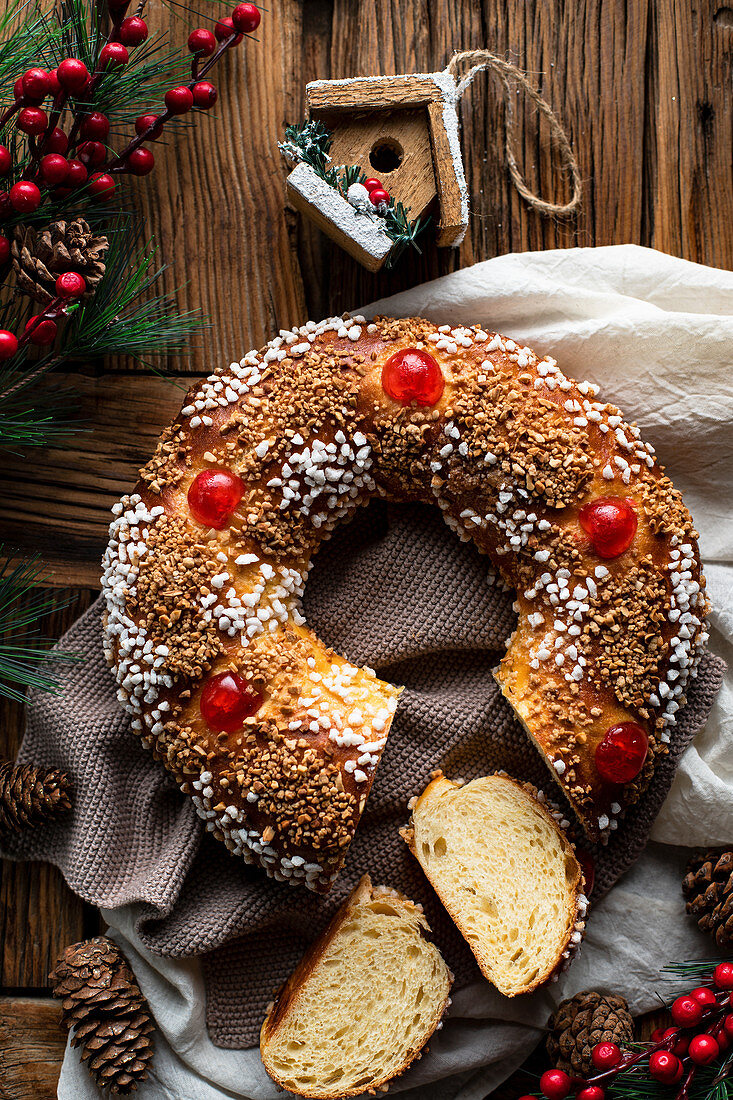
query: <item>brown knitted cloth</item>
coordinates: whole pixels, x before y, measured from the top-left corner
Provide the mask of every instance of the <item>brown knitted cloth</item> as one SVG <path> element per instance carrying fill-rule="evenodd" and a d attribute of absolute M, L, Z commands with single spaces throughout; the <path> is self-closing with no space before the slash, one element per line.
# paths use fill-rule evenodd
<path fill-rule="evenodd" d="M 448 532 L 435 508 L 373 504 L 323 546 L 309 581 L 305 603 L 308 620 L 323 639 L 352 660 L 372 666 L 385 678 L 406 685 L 368 803 L 341 875 L 327 898 L 268 880 L 260 871 L 247 868 L 206 833 L 192 806 L 129 730 L 101 652 L 99 601 L 62 638 L 63 649 L 85 652 L 86 660 L 68 670 L 60 696 L 33 695 L 20 758 L 68 770 L 74 783 L 74 805 L 70 817 L 8 841 L 8 855 L 48 860 L 60 867 L 71 887 L 89 902 L 109 908 L 143 901 L 137 927 L 145 946 L 157 954 L 180 957 L 203 954 L 208 993 L 207 1018 L 212 1041 L 227 1048 L 255 1045 L 267 1001 L 363 871 L 423 902 L 437 941 L 461 986 L 479 975 L 474 961 L 397 832 L 408 816 L 407 804 L 436 767 L 468 779 L 498 768 L 535 783 L 559 801 L 559 790 L 502 698 L 491 675 L 514 623 L 511 594 L 487 583 L 487 561 Z M 609 844 L 596 853 L 596 900 L 640 854 L 652 823 L 671 784 L 678 758 L 705 720 L 722 678 L 723 662 L 707 653 L 673 733 L 671 750 L 640 805 L 631 810 Z"/>

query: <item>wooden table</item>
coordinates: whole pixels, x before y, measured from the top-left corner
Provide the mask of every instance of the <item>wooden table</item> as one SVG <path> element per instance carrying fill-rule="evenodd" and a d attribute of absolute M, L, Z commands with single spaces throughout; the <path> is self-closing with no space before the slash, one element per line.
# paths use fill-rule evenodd
<path fill-rule="evenodd" d="M 203 308 L 212 328 L 166 367 L 185 382 L 263 343 L 284 326 L 329 315 L 492 256 L 513 251 L 637 242 L 705 264 L 733 268 L 733 8 L 720 0 L 564 0 L 271 0 L 256 42 L 248 42 L 214 75 L 221 92 L 215 116 L 201 118 L 174 143 L 156 148 L 157 171 L 137 188 L 137 199 L 168 268 L 162 280 L 184 309 Z M 570 221 L 545 220 L 527 208 L 510 184 L 503 153 L 504 110 L 495 80 L 481 75 L 462 103 L 463 144 L 472 215 L 465 242 L 458 252 L 423 245 L 423 256 L 410 255 L 391 273 L 368 275 L 327 239 L 283 206 L 285 168 L 276 147 L 285 123 L 303 118 L 304 85 L 309 79 L 430 71 L 443 67 L 453 51 L 485 46 L 529 71 L 568 129 L 584 180 L 582 212 Z M 110 508 L 149 454 L 159 431 L 180 403 L 181 388 L 121 358 L 100 369 L 79 370 L 74 377 L 88 431 L 28 459 L 3 461 L 0 522 L 5 542 L 41 552 L 60 597 L 73 596 L 72 605 L 54 616 L 49 629 L 58 635 L 95 597 Z M 7 864 L 0 872 L 0 1096 L 38 1100 L 54 1094 L 63 1047 L 56 1005 L 48 998 L 47 975 L 61 947 L 96 931 L 97 914 L 73 895 L 50 866 Z M 544 126 L 538 127 L 534 111 L 519 105 L 518 158 L 531 185 L 547 197 L 566 193 Z M 4 704 L 0 724 L 0 752 L 12 756 L 22 736 L 21 708 Z M 169 28 L 174 42 L 183 45 L 189 26 L 153 0 L 150 24 Z"/>

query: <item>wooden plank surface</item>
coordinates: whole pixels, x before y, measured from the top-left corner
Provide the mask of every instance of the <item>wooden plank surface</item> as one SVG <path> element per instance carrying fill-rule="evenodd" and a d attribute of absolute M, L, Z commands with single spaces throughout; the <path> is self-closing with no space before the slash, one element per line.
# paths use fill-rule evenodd
<path fill-rule="evenodd" d="M 65 1048 L 66 1034 L 60 1025 L 61 1011 L 59 1002 L 48 998 L 13 998 L 0 996 L 0 1100 L 49 1100 L 56 1095 L 56 1088 Z"/>
<path fill-rule="evenodd" d="M 614 5 L 601 0 L 464 0 L 273 0 L 258 32 L 214 75 L 221 94 L 216 110 L 156 150 L 156 172 L 136 185 L 138 203 L 169 267 L 163 279 L 184 309 L 201 307 L 212 327 L 166 365 L 173 382 L 142 372 L 122 356 L 99 371 L 74 376 L 89 431 L 71 438 L 65 447 L 1 463 L 0 522 L 4 539 L 24 549 L 41 549 L 57 586 L 73 585 L 78 604 L 58 614 L 49 628 L 59 633 L 93 598 L 111 501 L 127 488 L 180 399 L 182 383 L 268 340 L 281 326 L 342 311 L 469 264 L 509 251 L 636 242 L 704 263 L 733 269 L 733 7 L 716 0 L 630 0 Z M 285 167 L 276 148 L 284 124 L 304 117 L 304 85 L 311 79 L 435 71 L 457 50 L 486 47 L 528 71 L 567 127 L 583 178 L 583 207 L 576 219 L 543 219 L 525 206 L 509 182 L 503 147 L 505 109 L 497 79 L 480 73 L 461 104 L 462 138 L 472 215 L 461 250 L 437 250 L 429 241 L 392 271 L 371 276 L 283 205 Z M 49 867 L 4 865 L 0 874 L 0 983 L 15 995 L 44 990 L 48 968 L 63 944 L 94 931 L 94 918 Z M 52 1076 L 33 1078 L 36 1064 L 52 1063 L 60 1048 L 48 1003 L 23 999 L 3 1002 L 0 1047 L 12 1033 L 14 1098 L 50 1095 Z M 533 108 L 516 96 L 516 156 L 530 186 L 549 199 L 568 195 L 546 130 Z M 160 0 L 151 0 L 151 27 L 168 30 L 174 43 L 183 44 L 191 24 Z M 19 708 L 5 707 L 0 718 L 0 750 L 14 753 L 23 729 Z"/>

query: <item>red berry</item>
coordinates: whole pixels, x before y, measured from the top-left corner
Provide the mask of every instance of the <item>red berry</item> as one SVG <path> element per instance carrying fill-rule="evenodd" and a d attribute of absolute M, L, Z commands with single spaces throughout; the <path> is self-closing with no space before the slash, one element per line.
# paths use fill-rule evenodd
<path fill-rule="evenodd" d="M 56 153 L 63 155 L 68 151 L 68 138 L 64 131 L 58 127 L 54 127 L 44 144 L 44 148 L 47 152 Z"/>
<path fill-rule="evenodd" d="M 92 167 L 98 167 L 104 163 L 107 155 L 105 147 L 101 142 L 95 141 L 84 141 L 78 147 L 78 152 L 80 157 L 84 163 Z"/>
<path fill-rule="evenodd" d="M 68 174 L 68 162 L 61 154 L 50 153 L 41 158 L 39 169 L 44 182 L 53 185 L 61 184 L 66 181 Z"/>
<path fill-rule="evenodd" d="M 596 747 L 595 758 L 597 772 L 603 781 L 610 784 L 622 784 L 630 781 L 640 772 L 646 759 L 648 748 L 648 737 L 642 727 L 632 722 L 625 722 L 609 728 L 603 739 Z"/>
<path fill-rule="evenodd" d="M 140 176 L 146 175 L 152 171 L 154 167 L 154 156 L 152 152 L 146 148 L 140 147 L 131 152 L 127 158 L 127 165 L 130 171 L 134 174 Z"/>
<path fill-rule="evenodd" d="M 120 25 L 119 32 L 119 38 L 123 45 L 131 47 L 136 47 L 146 40 L 148 36 L 148 28 L 146 22 L 141 18 L 137 16 L 133 16 L 124 19 Z"/>
<path fill-rule="evenodd" d="M 665 1032 L 663 1028 L 659 1027 L 652 1031 L 650 1038 L 653 1043 L 661 1042 L 664 1036 Z"/>
<path fill-rule="evenodd" d="M 205 526 L 221 530 L 226 525 L 240 501 L 244 491 L 243 483 L 237 475 L 228 470 L 207 469 L 198 474 L 188 490 L 188 503 L 195 520 Z"/>
<path fill-rule="evenodd" d="M 689 1043 L 689 1038 L 682 1033 L 675 1027 L 670 1027 L 663 1031 L 663 1038 L 667 1039 L 673 1036 L 677 1037 L 674 1043 L 668 1049 L 677 1056 L 682 1057 L 687 1054 Z"/>
<path fill-rule="evenodd" d="M 217 40 L 222 41 L 227 40 L 236 34 L 234 45 L 239 44 L 242 40 L 242 35 L 237 33 L 234 27 L 233 22 L 231 17 L 224 17 L 216 23 L 214 32 Z"/>
<path fill-rule="evenodd" d="M 73 271 L 69 271 L 58 276 L 55 283 L 55 289 L 57 297 L 68 298 L 78 298 L 82 296 L 86 290 L 86 281 L 81 275 Z"/>
<path fill-rule="evenodd" d="M 586 849 L 578 848 L 575 853 L 582 870 L 584 879 L 584 893 L 588 898 L 593 890 L 595 874 L 595 864 L 592 856 Z"/>
<path fill-rule="evenodd" d="M 540 1088 L 543 1094 L 550 1100 L 564 1100 L 569 1094 L 571 1090 L 571 1080 L 567 1073 L 558 1069 L 552 1069 L 544 1072 L 540 1079 Z"/>
<path fill-rule="evenodd" d="M 101 111 L 92 111 L 83 121 L 81 127 L 81 133 L 84 138 L 96 141 L 104 141 L 107 137 L 109 133 L 110 127 L 109 119 Z"/>
<path fill-rule="evenodd" d="M 80 186 L 86 182 L 88 175 L 87 167 L 79 159 L 71 159 L 68 161 L 67 182 L 72 188 Z"/>
<path fill-rule="evenodd" d="M 194 100 L 192 91 L 187 86 L 180 86 L 167 91 L 164 98 L 166 107 L 172 114 L 176 115 L 186 113 L 192 108 Z"/>
<path fill-rule="evenodd" d="M 13 212 L 13 207 L 10 200 L 10 196 L 8 192 L 0 192 L 0 218 L 6 218 L 11 216 Z"/>
<path fill-rule="evenodd" d="M 58 79 L 57 70 L 55 69 L 49 71 L 48 76 L 49 77 L 50 93 L 54 98 L 60 94 L 62 90 L 61 84 Z"/>
<path fill-rule="evenodd" d="M 600 557 L 606 559 L 614 558 L 625 552 L 630 546 L 637 531 L 638 519 L 633 502 L 624 498 L 599 498 L 584 505 L 580 510 L 578 518 L 581 526 L 589 537 L 593 551 Z"/>
<path fill-rule="evenodd" d="M 649 1070 L 652 1077 L 661 1083 L 668 1084 L 674 1083 L 677 1080 L 682 1068 L 680 1061 L 675 1055 L 666 1051 L 658 1051 L 651 1054 L 649 1060 Z"/>
<path fill-rule="evenodd" d="M 11 253 L 10 241 L 4 236 L 0 235 L 0 265 L 7 263 L 10 257 Z"/>
<path fill-rule="evenodd" d="M 24 97 L 24 92 L 23 88 L 22 77 L 18 77 L 14 84 L 14 97 L 16 101 Z"/>
<path fill-rule="evenodd" d="M 716 1005 L 716 999 L 714 991 L 710 987 L 700 986 L 691 991 L 689 995 L 699 1002 L 704 1007 L 708 1007 Z"/>
<path fill-rule="evenodd" d="M 107 4 L 108 8 L 112 11 L 120 11 L 126 8 L 131 0 L 107 0 Z"/>
<path fill-rule="evenodd" d="M 371 190 L 369 197 L 373 205 L 378 206 L 384 203 L 389 203 L 389 193 L 381 187 Z"/>
<path fill-rule="evenodd" d="M 376 189 L 383 190 L 382 184 L 378 179 L 374 178 L 370 178 L 365 180 L 363 185 L 370 193 Z"/>
<path fill-rule="evenodd" d="M 729 990 L 733 989 L 733 963 L 725 962 L 717 966 L 713 974 L 713 980 L 717 988 Z"/>
<path fill-rule="evenodd" d="M 17 124 L 19 129 L 26 134 L 38 136 L 44 132 L 48 123 L 48 118 L 46 112 L 42 109 L 38 107 L 25 107 L 19 112 Z"/>
<path fill-rule="evenodd" d="M 595 1068 L 599 1070 L 604 1070 L 612 1068 L 618 1064 L 621 1059 L 622 1055 L 620 1048 L 615 1044 L 611 1042 L 602 1042 L 593 1047 L 591 1054 L 591 1060 Z"/>
<path fill-rule="evenodd" d="M 202 690 L 200 698 L 200 710 L 203 718 L 212 729 L 228 732 L 233 732 L 242 726 L 244 719 L 255 713 L 263 703 L 263 697 L 252 689 L 246 680 L 237 673 L 228 671 L 213 676 L 207 681 Z"/>
<path fill-rule="evenodd" d="M 35 211 L 39 207 L 41 200 L 41 194 L 39 188 L 33 183 L 29 181 L 20 181 L 11 188 L 9 195 L 10 202 L 14 210 L 19 213 L 30 213 Z"/>
<path fill-rule="evenodd" d="M 689 1056 L 692 1061 L 699 1065 L 707 1065 L 719 1057 L 720 1049 L 718 1042 L 711 1035 L 701 1034 L 693 1037 L 690 1042 L 689 1047 Z"/>
<path fill-rule="evenodd" d="M 536 1096 L 525 1094 L 527 1095 L 520 1096 L 517 1100 L 537 1100 Z"/>
<path fill-rule="evenodd" d="M 36 100 L 40 102 L 48 96 L 52 89 L 52 82 L 49 73 L 45 70 L 41 68 L 31 68 L 24 73 L 22 79 L 22 86 L 24 95 L 29 98 Z"/>
<path fill-rule="evenodd" d="M 694 1027 L 701 1021 L 703 1013 L 703 1008 L 697 1000 L 688 995 L 684 995 L 677 998 L 673 1003 L 670 1010 L 673 1021 L 679 1027 Z"/>
<path fill-rule="evenodd" d="M 12 156 L 8 148 L 4 145 L 0 145 L 0 175 L 4 175 L 7 174 L 12 166 Z"/>
<path fill-rule="evenodd" d="M 192 31 L 188 38 L 188 48 L 191 53 L 196 54 L 201 54 L 205 56 L 211 55 L 216 47 L 216 40 L 214 34 L 206 28 L 199 28 Z"/>
<path fill-rule="evenodd" d="M 84 89 L 89 79 L 89 73 L 85 63 L 72 57 L 61 62 L 56 71 L 58 80 L 62 87 L 67 91 L 73 94 L 80 94 Z"/>
<path fill-rule="evenodd" d="M 392 399 L 406 406 L 414 400 L 419 405 L 424 407 L 433 406 L 439 401 L 444 389 L 444 379 L 440 367 L 434 358 L 426 352 L 415 348 L 408 348 L 394 354 L 387 360 L 382 369 L 381 382 L 384 392 Z"/>
<path fill-rule="evenodd" d="M 194 104 L 197 108 L 204 109 L 209 109 L 216 103 L 218 96 L 217 90 L 213 84 L 207 81 L 203 81 L 194 85 L 192 91 Z"/>
<path fill-rule="evenodd" d="M 729 1037 L 733 1038 L 733 1014 L 730 1014 L 725 1017 L 724 1022 L 724 1029 L 726 1033 Z"/>
<path fill-rule="evenodd" d="M 605 1096 L 605 1092 L 600 1086 L 587 1086 L 576 1093 L 576 1100 L 604 1100 Z"/>
<path fill-rule="evenodd" d="M 240 3 L 234 9 L 232 13 L 232 22 L 237 31 L 244 33 L 253 33 L 258 27 L 261 20 L 261 13 L 254 3 Z"/>
<path fill-rule="evenodd" d="M 92 177 L 89 186 L 89 193 L 94 200 L 99 201 L 108 201 L 113 197 L 115 190 L 115 182 L 112 176 L 107 173 L 95 173 Z"/>
<path fill-rule="evenodd" d="M 57 334 L 57 326 L 52 320 L 48 319 L 38 320 L 40 314 L 30 318 L 25 327 L 25 331 L 29 333 L 29 339 L 34 345 L 45 346 L 54 342 Z"/>
<path fill-rule="evenodd" d="M 10 331 L 0 329 L 0 360 L 4 360 L 12 357 L 16 352 L 18 348 L 18 341 L 16 336 Z"/>
<path fill-rule="evenodd" d="M 137 117 L 135 124 L 135 130 L 138 135 L 146 134 L 146 140 L 156 140 L 161 134 L 163 130 L 163 123 L 156 124 L 159 116 L 152 114 L 147 114 Z M 151 126 L 154 127 L 148 135 L 147 131 Z"/>
<path fill-rule="evenodd" d="M 121 43 L 115 42 L 113 43 L 107 43 L 100 52 L 99 59 L 99 67 L 103 70 L 114 67 L 121 67 L 128 63 L 129 59 L 129 53 L 126 47 Z"/>

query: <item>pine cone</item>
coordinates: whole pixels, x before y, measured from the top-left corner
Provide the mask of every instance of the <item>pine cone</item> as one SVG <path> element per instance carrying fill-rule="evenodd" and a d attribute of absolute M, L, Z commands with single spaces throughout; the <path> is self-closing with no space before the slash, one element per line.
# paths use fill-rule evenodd
<path fill-rule="evenodd" d="M 594 1046 L 601 1042 L 608 1041 L 622 1046 L 631 1041 L 633 1034 L 633 1020 L 623 997 L 616 995 L 603 995 L 595 991 L 584 991 L 560 1003 L 549 1024 L 550 1030 L 546 1042 L 548 1054 L 556 1067 L 580 1076 L 586 1076 L 592 1069 L 591 1053 Z"/>
<path fill-rule="evenodd" d="M 60 220 L 39 231 L 31 226 L 17 225 L 11 245 L 12 263 L 16 278 L 16 288 L 42 305 L 48 304 L 55 295 L 55 282 L 58 275 L 72 270 L 83 276 L 88 288 L 80 300 L 84 302 L 91 299 L 106 270 L 104 258 L 109 246 L 106 236 L 95 236 L 86 222 L 80 218 L 70 222 Z"/>
<path fill-rule="evenodd" d="M 733 851 L 718 848 L 696 853 L 689 863 L 682 885 L 682 891 L 686 901 L 686 912 L 697 917 L 698 928 L 712 935 L 719 947 L 725 948 L 733 944 Z"/>
<path fill-rule="evenodd" d="M 16 766 L 12 761 L 0 762 L 0 830 L 18 832 L 70 809 L 70 785 L 67 775 L 62 771 L 37 768 L 29 764 Z"/>
<path fill-rule="evenodd" d="M 109 1088 L 112 1093 L 128 1093 L 147 1077 L 147 1070 L 153 1055 L 153 1024 L 147 1003 L 124 956 L 115 943 L 105 936 L 67 946 L 50 976 L 54 995 L 62 1000 L 63 1021 L 72 1034 L 71 1045 L 82 1048 L 82 1057 L 100 1088 Z"/>

